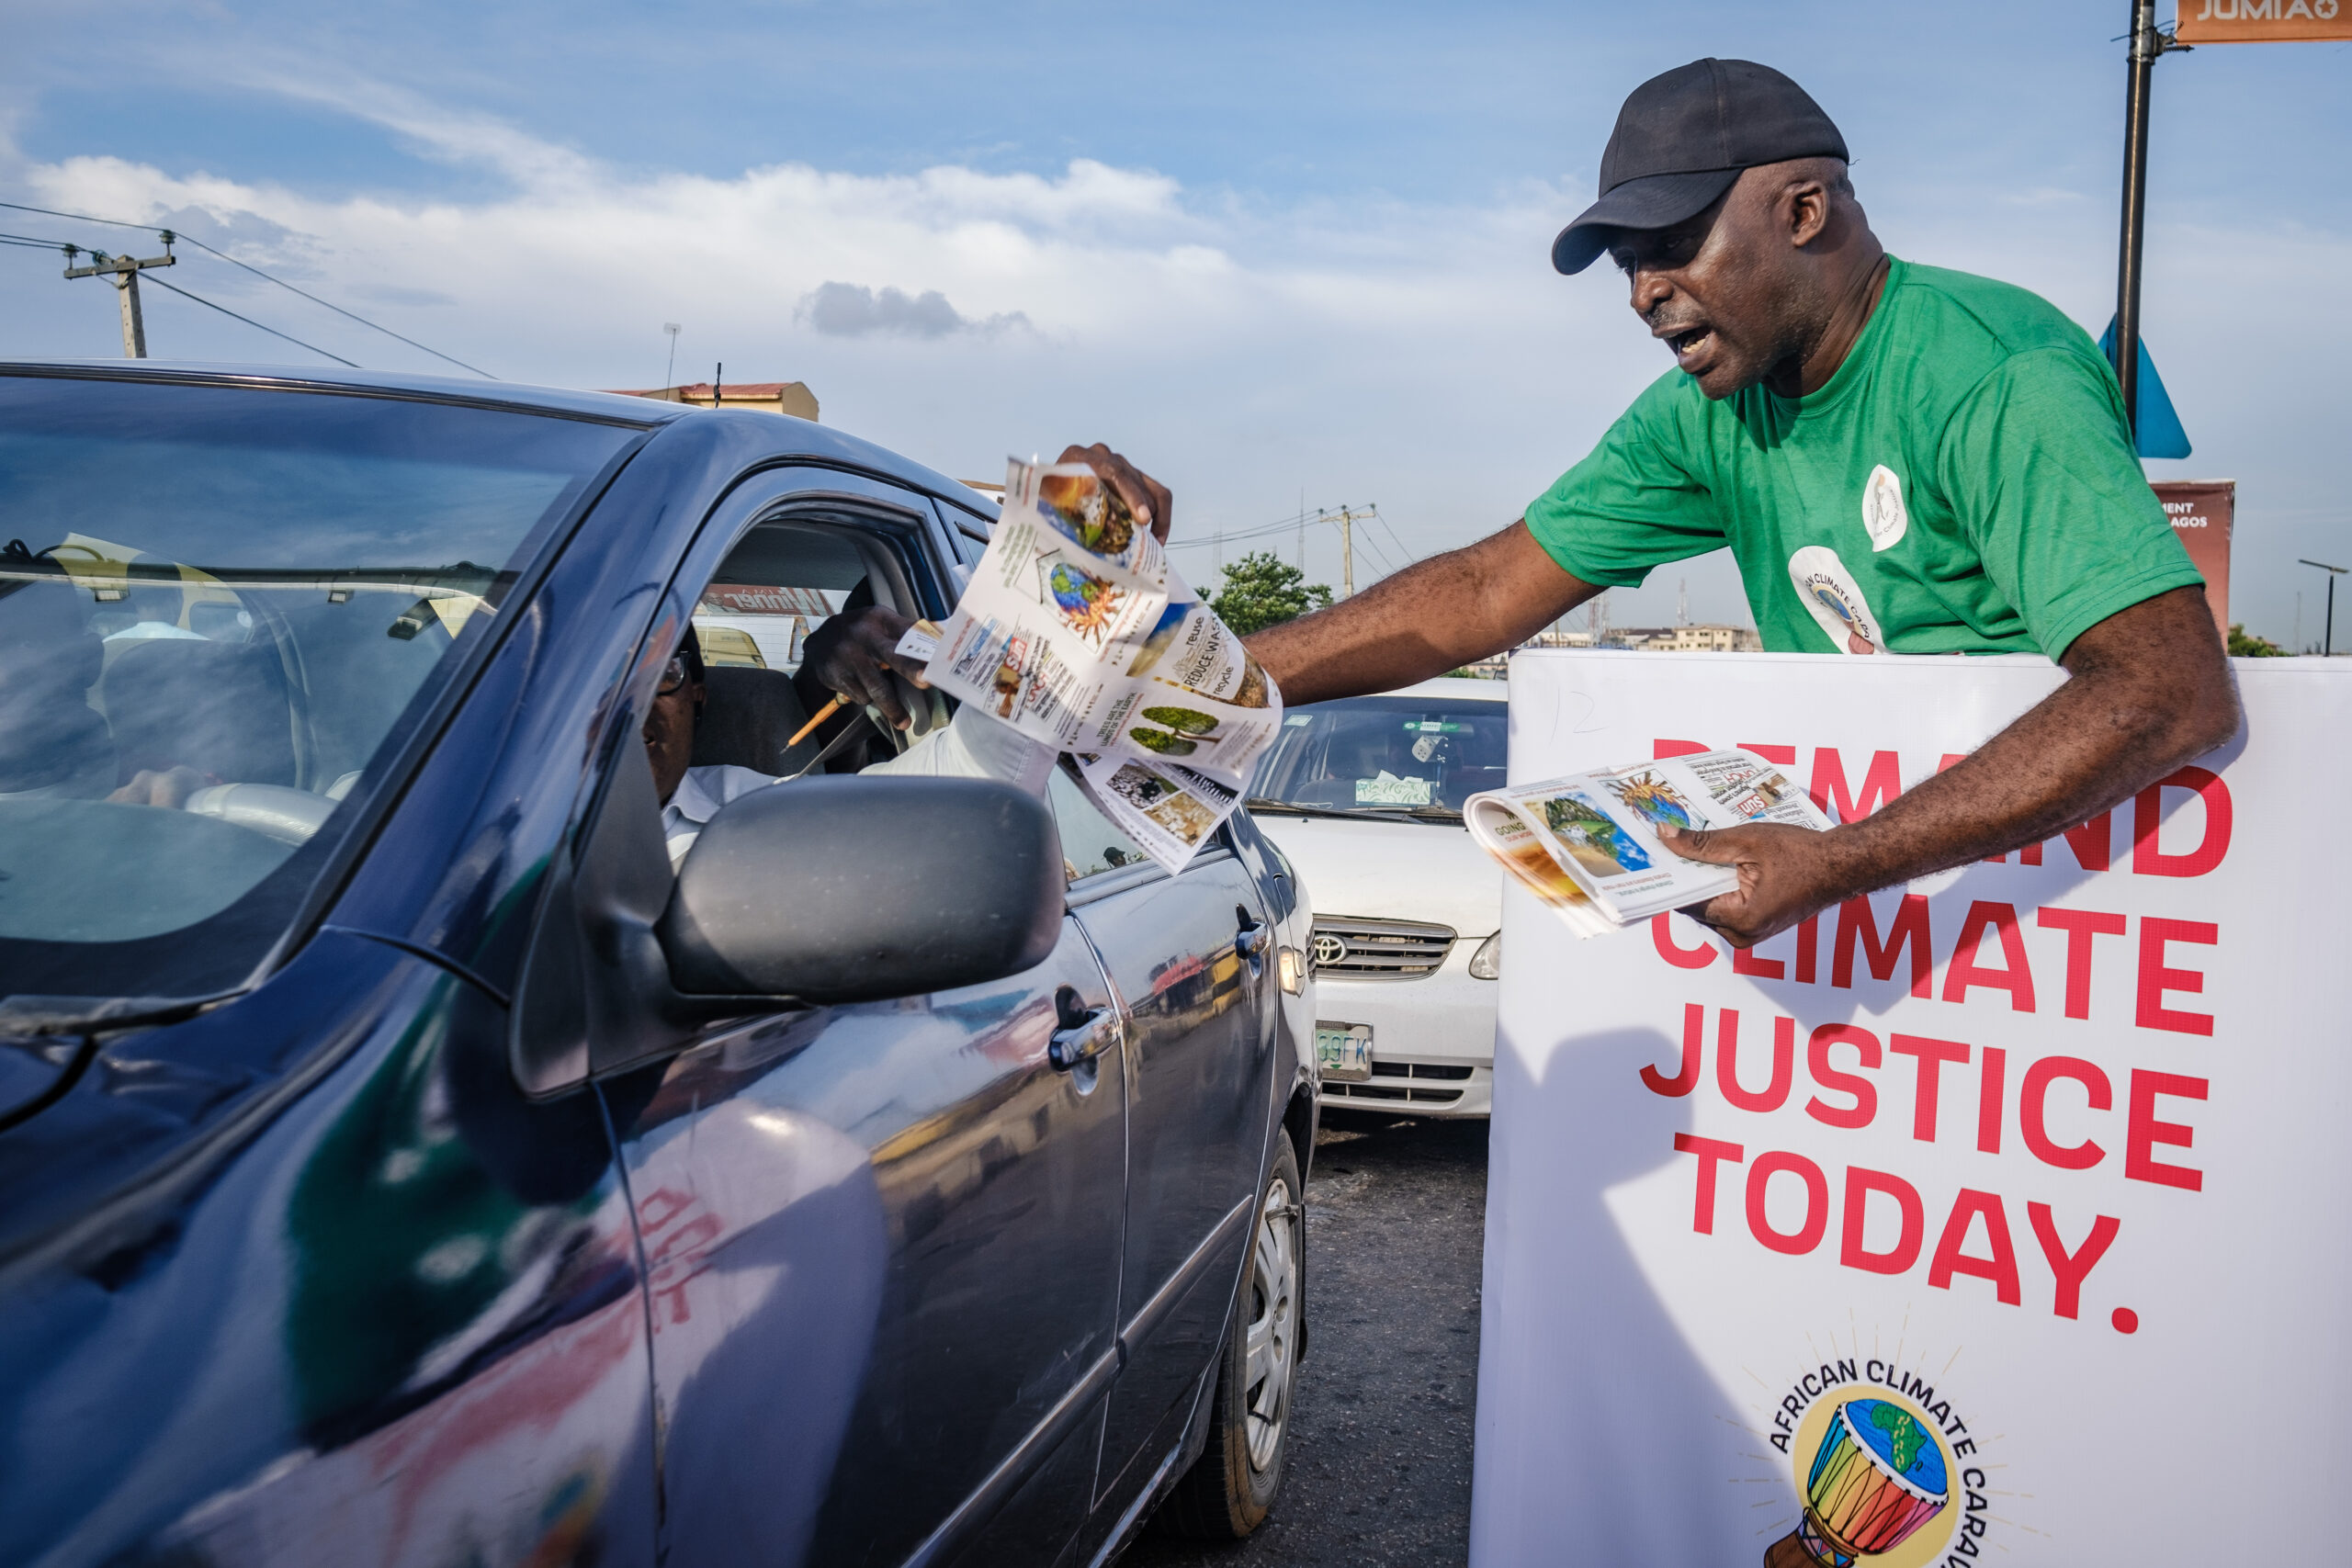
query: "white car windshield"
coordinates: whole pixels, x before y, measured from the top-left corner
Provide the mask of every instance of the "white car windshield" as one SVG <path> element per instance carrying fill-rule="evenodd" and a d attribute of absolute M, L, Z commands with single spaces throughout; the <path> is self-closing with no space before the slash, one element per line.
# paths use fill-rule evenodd
<path fill-rule="evenodd" d="M 277 941 L 420 712 L 488 635 L 520 564 L 536 555 L 594 477 L 638 435 L 634 427 L 370 396 L 22 375 L 0 377 L 0 995 L 186 997 L 237 985 Z"/>
<path fill-rule="evenodd" d="M 1471 794 L 1504 784 L 1508 748 L 1508 716 L 1499 683 L 1497 701 L 1475 701 L 1396 694 L 1347 699 L 1300 707 L 1286 715 L 1281 737 L 1261 762 L 1252 794 L 1252 807 L 1376 817 L 1410 816 L 1435 820 L 1458 820 L 1462 804 Z"/>

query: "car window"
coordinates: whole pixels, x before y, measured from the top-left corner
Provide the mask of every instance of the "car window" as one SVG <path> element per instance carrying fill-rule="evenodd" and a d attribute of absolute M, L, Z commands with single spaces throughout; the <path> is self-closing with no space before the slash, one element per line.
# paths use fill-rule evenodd
<path fill-rule="evenodd" d="M 489 630 L 518 574 L 597 476 L 639 434 L 633 426 L 381 398 L 118 381 L 0 377 L 0 990 L 83 995 L 192 994 L 236 983 L 275 942 L 354 817 L 346 804 L 395 753 L 406 716 L 422 712 Z"/>
<path fill-rule="evenodd" d="M 1280 736 L 1259 764 L 1251 799 L 1326 810 L 1376 812 L 1418 809 L 1455 815 L 1470 795 L 1506 783 L 1509 714 L 1505 701 L 1384 694 L 1306 705 L 1287 713 Z"/>
<path fill-rule="evenodd" d="M 1057 766 L 1050 776 L 1049 795 L 1062 842 L 1066 877 L 1072 884 L 1106 873 L 1149 862 L 1141 848 L 1098 810 L 1066 769 Z"/>
<path fill-rule="evenodd" d="M 842 515 L 847 509 L 834 501 L 820 514 L 791 513 L 757 522 L 732 546 L 697 597 L 692 622 L 701 676 L 695 681 L 681 648 L 680 682 L 657 690 L 642 727 L 673 864 L 680 862 L 711 816 L 740 795 L 809 770 L 846 775 L 898 756 L 910 739 L 895 729 L 887 733 L 856 710 L 827 713 L 831 693 L 802 673 L 806 641 L 834 618 L 879 609 L 911 617 L 922 614 L 914 560 L 895 545 L 886 526 L 867 529 Z"/>

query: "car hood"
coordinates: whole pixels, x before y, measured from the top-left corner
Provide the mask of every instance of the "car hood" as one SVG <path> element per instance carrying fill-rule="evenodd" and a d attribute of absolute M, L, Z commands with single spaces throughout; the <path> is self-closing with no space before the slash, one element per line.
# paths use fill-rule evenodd
<path fill-rule="evenodd" d="M 1426 921 L 1450 926 L 1463 936 L 1482 938 L 1498 929 L 1502 869 L 1476 844 L 1465 829 L 1448 825 L 1292 817 L 1269 813 L 1253 816 L 1260 829 L 1282 850 L 1299 874 L 1309 904 L 1317 915 Z"/>

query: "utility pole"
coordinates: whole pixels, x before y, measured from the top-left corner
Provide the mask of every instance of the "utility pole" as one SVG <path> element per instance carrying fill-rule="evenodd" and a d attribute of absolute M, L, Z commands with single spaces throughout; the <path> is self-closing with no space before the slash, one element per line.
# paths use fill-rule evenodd
<path fill-rule="evenodd" d="M 1352 522 L 1361 519 L 1368 519 L 1376 513 L 1376 505 L 1370 505 L 1359 512 L 1344 503 L 1335 513 L 1317 508 L 1317 520 L 1336 523 L 1340 528 L 1342 538 L 1342 597 L 1351 597 L 1353 593 L 1352 559 Z"/>
<path fill-rule="evenodd" d="M 681 324 L 673 322 L 664 322 L 662 328 L 669 339 L 668 361 L 662 384 L 664 389 L 674 386 L 674 359 L 678 335 L 682 330 Z"/>
<path fill-rule="evenodd" d="M 2154 0 L 2133 0 L 2128 55 L 2127 116 L 2118 298 L 2113 362 L 2130 429 L 2137 442 L 2137 376 L 2150 107 L 2154 62 L 2162 52 L 2189 48 L 2159 32 L 2154 22 Z"/>
<path fill-rule="evenodd" d="M 2334 590 L 2336 577 L 2344 574 L 2352 569 L 2305 559 L 2299 559 L 2299 564 L 2313 567 L 2330 574 L 2326 579 L 2327 590 L 2325 607 L 2323 649 L 2324 656 L 2333 656 L 2333 638 L 2332 635 Z"/>
<path fill-rule="evenodd" d="M 171 251 L 176 236 L 169 230 L 159 231 L 166 253 L 161 257 L 140 259 L 115 257 L 95 250 L 89 252 L 93 265 L 82 266 L 72 265 L 82 251 L 73 243 L 62 247 L 69 264 L 62 276 L 68 279 L 104 276 L 119 289 L 125 357 L 144 358 L 147 353 L 137 279 L 140 270 L 176 265 Z"/>

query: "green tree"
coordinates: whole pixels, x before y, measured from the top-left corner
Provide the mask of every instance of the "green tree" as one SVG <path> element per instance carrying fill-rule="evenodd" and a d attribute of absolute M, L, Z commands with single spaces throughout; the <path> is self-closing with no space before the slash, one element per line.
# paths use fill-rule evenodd
<path fill-rule="evenodd" d="M 1311 610 L 1328 607 L 1332 602 L 1332 592 L 1327 585 L 1306 583 L 1302 570 L 1283 562 L 1272 552 L 1252 552 L 1226 569 L 1221 588 L 1209 601 L 1212 609 L 1235 633 L 1244 635 L 1293 619 Z"/>
<path fill-rule="evenodd" d="M 2270 640 L 2245 633 L 2243 624 L 2233 624 L 2230 626 L 2227 640 L 2227 654 L 2232 657 L 2284 657 L 2288 651 Z"/>

